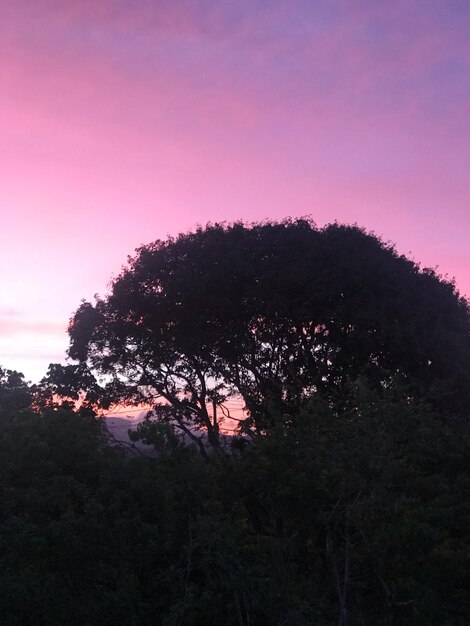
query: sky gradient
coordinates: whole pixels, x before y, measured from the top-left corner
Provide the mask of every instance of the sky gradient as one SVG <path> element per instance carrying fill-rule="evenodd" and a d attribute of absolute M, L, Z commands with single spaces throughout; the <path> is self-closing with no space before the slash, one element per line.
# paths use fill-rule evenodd
<path fill-rule="evenodd" d="M 469 0 L 350 0 L 220 1 L 0 0 L 0 365 L 22 371 L 34 382 L 45 374 L 49 362 L 64 361 L 67 321 L 82 299 L 106 293 L 108 282 L 138 245 L 211 221 L 258 220 L 310 215 L 320 225 L 333 221 L 356 223 L 396 243 L 398 250 L 455 278 L 461 293 L 470 295 L 470 6 Z"/>

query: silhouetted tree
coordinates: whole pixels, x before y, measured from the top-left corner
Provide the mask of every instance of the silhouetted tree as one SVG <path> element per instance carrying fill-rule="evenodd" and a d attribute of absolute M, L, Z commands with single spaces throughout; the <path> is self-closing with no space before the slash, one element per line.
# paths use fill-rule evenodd
<path fill-rule="evenodd" d="M 5 369 L 0 366 L 0 415 L 6 416 L 13 412 L 23 411 L 31 406 L 32 397 L 29 385 L 25 380 L 23 374 L 13 370 Z"/>
<path fill-rule="evenodd" d="M 249 414 L 242 427 L 264 433 L 277 420 L 292 421 L 303 403 L 315 394 L 338 406 L 348 383 L 363 375 L 376 390 L 404 383 L 410 396 L 424 397 L 455 414 L 467 416 L 470 396 L 470 311 L 468 302 L 459 295 L 453 283 L 397 253 L 393 246 L 355 226 L 333 224 L 319 230 L 312 222 L 303 219 L 278 223 L 215 225 L 141 247 L 113 283 L 110 294 L 92 304 L 86 301 L 76 310 L 69 327 L 71 358 L 85 364 L 104 382 L 107 396 L 126 403 L 149 402 L 161 420 L 171 420 L 190 435 L 194 425 L 207 430 L 210 445 L 218 445 L 220 407 L 235 395 L 242 396 Z"/>

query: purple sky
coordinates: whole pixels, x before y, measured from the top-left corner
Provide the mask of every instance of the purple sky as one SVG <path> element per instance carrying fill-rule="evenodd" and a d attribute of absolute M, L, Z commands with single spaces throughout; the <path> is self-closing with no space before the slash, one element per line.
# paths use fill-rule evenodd
<path fill-rule="evenodd" d="M 50 361 L 63 360 L 67 339 L 63 329 L 80 300 L 106 291 L 107 283 L 138 245 L 211 221 L 278 219 L 309 214 L 321 225 L 331 221 L 356 222 L 396 243 L 398 250 L 455 278 L 461 291 L 470 295 L 470 4 L 469 0 L 319 1 L 218 1 L 2 0 L 0 27 L 0 262 L 2 267 L 0 301 L 0 365 L 23 371 L 30 380 L 43 376 Z"/>

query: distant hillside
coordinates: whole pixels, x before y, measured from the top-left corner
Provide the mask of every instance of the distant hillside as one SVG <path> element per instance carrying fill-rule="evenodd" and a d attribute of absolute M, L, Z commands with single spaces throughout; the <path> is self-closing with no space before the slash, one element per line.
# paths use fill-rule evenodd
<path fill-rule="evenodd" d="M 144 418 L 126 418 L 111 416 L 109 416 L 105 418 L 106 420 L 106 425 L 110 435 L 110 440 L 123 446 L 129 454 L 137 456 L 143 455 L 154 459 L 156 455 L 153 446 L 148 445 L 140 441 L 136 442 L 132 442 L 129 437 L 128 430 L 136 430 L 138 424 L 142 422 Z"/>

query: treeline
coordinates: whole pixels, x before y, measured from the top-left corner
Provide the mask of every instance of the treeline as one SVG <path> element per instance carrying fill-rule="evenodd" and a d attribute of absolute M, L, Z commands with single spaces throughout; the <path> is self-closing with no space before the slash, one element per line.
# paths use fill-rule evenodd
<path fill-rule="evenodd" d="M 359 381 L 350 391 L 355 411 L 345 409 L 339 421 L 326 403 L 314 400 L 300 415 L 295 429 L 274 429 L 268 436 L 225 455 L 217 454 L 205 459 L 195 447 L 182 446 L 164 424 L 147 428 L 147 438 L 154 441 L 159 453 L 157 460 L 133 459 L 106 444 L 103 422 L 90 411 L 56 407 L 38 413 L 29 408 L 2 408 L 0 438 L 1 519 L 0 524 L 0 612 L 2 624 L 60 625 L 67 624 L 210 624 L 259 625 L 366 624 L 467 625 L 470 597 L 468 586 L 470 509 L 468 500 L 470 456 L 468 425 L 447 424 L 424 403 L 412 406 L 396 391 L 378 396 Z"/>
<path fill-rule="evenodd" d="M 467 626 L 470 613 L 470 501 L 470 306 L 450 282 L 398 254 L 394 247 L 356 227 L 335 224 L 319 229 L 307 219 L 277 223 L 216 225 L 141 247 L 111 284 L 108 296 L 80 304 L 69 324 L 71 365 L 52 364 L 40 385 L 28 386 L 19 374 L 0 369 L 0 623 L 28 625 L 103 625 L 366 626 Z M 105 424 L 96 414 L 114 403 L 151 405 L 149 418 L 136 434 L 157 449 L 156 460 L 130 458 L 107 442 Z M 221 446 L 223 419 L 235 395 L 247 408 L 230 451 Z M 193 444 L 182 446 L 177 434 L 184 433 Z"/>

